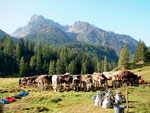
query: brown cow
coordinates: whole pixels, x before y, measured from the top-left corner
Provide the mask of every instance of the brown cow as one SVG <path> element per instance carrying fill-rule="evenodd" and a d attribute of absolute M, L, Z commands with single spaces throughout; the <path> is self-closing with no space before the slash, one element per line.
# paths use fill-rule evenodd
<path fill-rule="evenodd" d="M 49 84 L 47 85 L 52 84 L 52 76 L 50 75 L 41 75 L 37 77 L 35 81 L 38 83 L 38 89 L 39 87 L 42 91 L 44 85 L 44 87 L 45 91 L 46 89 L 46 84 Z"/>
<path fill-rule="evenodd" d="M 94 72 L 92 76 L 94 86 L 97 88 L 101 87 L 103 85 L 107 87 L 108 86 L 107 79 L 104 75 L 105 74 L 99 73 Z"/>
<path fill-rule="evenodd" d="M 84 90 L 89 91 L 91 89 L 92 85 L 92 76 L 90 74 L 86 74 L 88 75 L 81 76 L 80 80 L 81 78 L 81 88 L 86 89 Z"/>
<path fill-rule="evenodd" d="M 60 79 L 61 84 L 65 83 L 65 87 L 68 87 L 68 90 L 70 88 L 70 84 L 72 84 L 73 77 L 69 74 L 71 73 L 67 73 L 63 75 L 59 75 L 61 76 Z"/>
<path fill-rule="evenodd" d="M 133 72 L 128 71 L 124 71 L 121 73 L 122 79 L 122 85 L 126 85 L 137 86 L 139 85 L 139 81 L 141 78 L 141 76 L 139 76 L 133 73 Z"/>
<path fill-rule="evenodd" d="M 116 82 L 119 81 L 120 82 L 122 79 L 120 74 L 123 72 L 119 70 L 120 71 L 112 72 L 103 72 L 104 76 L 108 79 L 106 80 L 112 80 L 112 85 L 114 89 L 116 86 Z M 119 83 L 119 84 L 120 84 L 121 83 Z"/>

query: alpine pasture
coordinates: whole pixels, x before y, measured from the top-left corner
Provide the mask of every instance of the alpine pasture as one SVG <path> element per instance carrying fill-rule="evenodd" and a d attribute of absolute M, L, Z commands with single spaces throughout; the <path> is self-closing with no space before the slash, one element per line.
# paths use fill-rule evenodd
<path fill-rule="evenodd" d="M 104 109 L 100 106 L 101 107 L 96 107 L 92 101 L 92 96 L 97 94 L 97 91 L 99 91 L 104 93 L 107 91 L 101 91 L 101 90 L 86 92 L 81 91 L 79 92 L 70 91 L 58 92 L 54 92 L 51 90 L 42 91 L 31 87 L 32 88 L 21 88 L 21 90 L 18 86 L 18 78 L 0 78 L 0 99 L 10 96 L 18 94 L 21 92 L 25 91 L 29 91 L 29 95 L 23 97 L 15 100 L 14 102 L 7 104 L 4 105 L 4 113 L 36 113 L 40 112 L 51 113 L 103 113 L 110 113 L 115 112 L 113 108 L 108 109 Z M 119 90 L 125 95 L 126 90 L 130 91 L 129 92 L 129 112 L 140 113 L 149 113 L 150 101 L 149 94 L 150 96 L 150 85 L 148 84 L 140 84 L 140 86 L 136 87 L 132 86 L 122 87 L 121 88 L 111 89 L 111 91 L 115 94 L 115 90 Z M 150 70 L 150 66 L 145 66 L 147 67 L 140 68 L 133 70 L 129 70 L 141 76 L 145 81 L 145 82 L 149 82 L 150 80 L 150 75 L 149 77 Z M 126 108 L 126 103 L 124 103 L 124 104 Z M 126 113 L 126 109 L 125 107 L 125 111 Z"/>

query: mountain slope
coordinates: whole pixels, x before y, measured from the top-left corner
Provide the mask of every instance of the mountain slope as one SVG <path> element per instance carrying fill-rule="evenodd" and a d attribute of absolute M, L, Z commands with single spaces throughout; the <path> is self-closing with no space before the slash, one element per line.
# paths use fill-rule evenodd
<path fill-rule="evenodd" d="M 33 15 L 30 20 L 27 24 L 26 26 L 22 27 L 20 27 L 13 33 L 10 35 L 17 37 L 23 37 L 31 33 L 39 30 L 48 26 L 54 26 L 65 31 L 66 29 L 67 31 L 67 27 L 63 26 L 58 23 L 53 21 L 54 20 L 45 19 L 43 16 Z"/>
<path fill-rule="evenodd" d="M 90 23 L 84 22 L 82 22 L 78 21 L 80 22 L 75 22 L 74 25 L 69 28 L 68 33 L 69 35 L 69 33 L 73 35 L 74 35 L 74 40 L 85 43 L 103 45 L 113 48 L 117 53 L 119 55 L 120 52 L 122 47 L 123 47 L 125 43 L 128 43 L 131 54 L 135 54 L 134 53 L 136 49 L 136 46 L 138 42 L 134 39 L 131 37 L 127 35 L 115 34 L 116 33 L 106 31 L 89 24 Z"/>
<path fill-rule="evenodd" d="M 18 38 L 14 37 L 12 37 L 8 34 L 0 29 L 0 38 L 10 37 L 16 44 L 18 42 Z"/>
<path fill-rule="evenodd" d="M 0 38 L 4 38 L 2 37 L 7 36 L 9 35 L 0 29 Z"/>
<path fill-rule="evenodd" d="M 52 45 L 58 45 L 71 42 L 70 38 L 62 31 L 58 28 L 54 26 L 48 26 L 46 27 L 41 29 L 37 31 L 32 32 L 24 37 L 24 38 L 28 38 L 29 40 L 34 42 L 36 43 L 39 41 L 37 40 L 41 40 L 43 43 L 47 43 L 47 42 Z"/>
<path fill-rule="evenodd" d="M 48 42 L 53 45 L 57 45 L 70 42 L 71 41 L 69 37 L 65 34 L 65 32 L 60 29 L 64 29 L 63 30 L 67 29 L 66 27 L 62 26 L 61 25 L 57 23 L 52 21 L 52 20 L 45 19 L 43 16 L 33 15 L 30 20 L 25 27 L 18 28 L 12 35 L 12 36 L 28 38 L 29 40 L 38 43 L 36 42 L 40 40 L 44 43 L 47 43 Z"/>
<path fill-rule="evenodd" d="M 66 26 L 60 25 L 60 24 L 49 19 L 45 19 L 43 16 L 33 15 L 30 20 L 25 27 L 18 28 L 12 35 L 12 36 L 21 37 L 28 37 L 28 39 L 33 41 L 36 42 L 40 39 L 41 40 L 45 43 L 46 42 L 47 42 L 53 45 L 59 45 L 64 43 L 73 42 L 78 42 L 91 44 L 95 45 L 102 45 L 113 48 L 116 52 L 118 56 L 125 43 L 128 43 L 130 52 L 133 55 L 135 52 L 138 41 L 137 41 L 133 38 L 127 35 L 117 34 L 113 32 L 109 32 L 101 29 L 97 27 L 86 22 L 82 22 L 80 21 L 76 22 L 71 26 Z"/>
<path fill-rule="evenodd" d="M 116 61 L 118 61 L 118 57 L 113 49 L 109 48 L 110 47 L 100 46 L 87 44 L 79 43 L 66 43 L 68 44 L 63 44 L 65 45 L 61 46 L 62 49 L 62 47 L 67 48 L 65 47 L 72 49 L 70 50 L 75 50 L 79 52 L 77 53 L 83 52 L 88 54 L 88 56 L 92 57 L 92 58 L 96 56 L 101 60 L 104 60 L 104 58 L 106 55 L 109 62 L 112 61 L 118 62 Z"/>

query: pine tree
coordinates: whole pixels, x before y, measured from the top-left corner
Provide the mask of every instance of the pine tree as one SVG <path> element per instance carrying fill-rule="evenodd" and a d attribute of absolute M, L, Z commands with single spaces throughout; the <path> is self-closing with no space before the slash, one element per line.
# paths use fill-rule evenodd
<path fill-rule="evenodd" d="M 56 73 L 56 66 L 55 61 L 50 61 L 49 68 L 49 74 L 53 74 L 52 75 Z"/>
<path fill-rule="evenodd" d="M 95 72 L 101 72 L 101 64 L 99 60 L 98 59 L 96 65 L 96 69 L 97 71 Z"/>
<path fill-rule="evenodd" d="M 104 72 L 104 61 L 102 61 L 100 62 L 101 68 L 101 72 Z"/>
<path fill-rule="evenodd" d="M 28 48 L 30 52 L 34 52 L 34 43 L 33 42 L 29 42 L 29 44 Z"/>
<path fill-rule="evenodd" d="M 42 63 L 40 53 L 37 54 L 36 63 L 36 68 L 37 74 L 42 74 Z"/>
<path fill-rule="evenodd" d="M 16 53 L 16 58 L 18 65 L 20 62 L 20 60 L 23 55 L 24 57 L 24 42 L 22 38 L 21 39 L 20 37 L 19 42 L 17 45 L 15 55 Z"/>
<path fill-rule="evenodd" d="M 75 60 L 71 61 L 68 67 L 68 69 L 69 73 L 74 74 L 78 73 L 77 72 L 76 65 L 75 66 L 75 61 L 73 61 Z"/>
<path fill-rule="evenodd" d="M 128 47 L 128 44 L 125 44 L 124 48 L 121 50 L 119 58 L 118 67 L 124 70 L 125 69 L 128 67 L 129 59 L 130 55 Z"/>
<path fill-rule="evenodd" d="M 82 66 L 81 74 L 87 74 L 87 69 L 85 61 L 84 63 L 83 61 Z"/>
<path fill-rule="evenodd" d="M 144 42 L 140 40 L 137 46 L 135 55 L 134 56 L 134 61 L 135 63 L 141 61 L 145 62 L 146 60 L 147 47 L 146 46 Z"/>
<path fill-rule="evenodd" d="M 25 64 L 24 57 L 21 57 L 20 63 L 19 68 L 20 66 L 20 71 L 19 72 L 20 76 L 25 76 L 26 75 L 28 71 L 28 66 L 26 62 Z"/>
<path fill-rule="evenodd" d="M 0 76 L 2 76 L 4 72 L 4 54 L 2 50 L 1 49 L 0 47 Z"/>
<path fill-rule="evenodd" d="M 62 50 L 60 53 L 60 62 L 61 70 L 61 74 L 65 73 L 67 70 L 68 63 L 67 59 L 67 55 L 65 50 Z"/>
<path fill-rule="evenodd" d="M 109 71 L 108 62 L 107 61 L 107 57 L 105 55 L 104 60 L 104 72 L 105 72 Z"/>
<path fill-rule="evenodd" d="M 94 71 L 94 67 L 92 63 L 91 58 L 87 56 L 85 63 L 86 65 L 86 74 L 92 74 Z"/>
<path fill-rule="evenodd" d="M 48 44 L 48 43 L 44 45 L 42 50 L 42 54 L 43 58 L 46 62 L 49 62 L 50 58 L 50 48 Z"/>
<path fill-rule="evenodd" d="M 32 56 L 30 60 L 30 67 L 31 71 L 30 69 L 31 74 L 33 74 L 34 76 L 35 72 L 36 62 L 35 56 Z"/>
<path fill-rule="evenodd" d="M 58 59 L 56 65 L 56 73 L 59 74 L 63 74 L 62 68 L 61 65 L 60 59 Z"/>
<path fill-rule="evenodd" d="M 12 57 L 14 56 L 14 50 L 15 46 L 13 41 L 9 36 L 7 39 L 6 37 L 5 43 L 4 54 L 9 56 Z"/>
<path fill-rule="evenodd" d="M 44 60 L 43 69 L 43 73 L 48 73 L 49 69 L 49 64 L 45 61 L 47 60 Z"/>
<path fill-rule="evenodd" d="M 77 67 L 77 72 L 75 73 L 80 74 L 81 72 L 82 60 L 82 54 L 80 53 L 75 59 L 76 69 Z"/>

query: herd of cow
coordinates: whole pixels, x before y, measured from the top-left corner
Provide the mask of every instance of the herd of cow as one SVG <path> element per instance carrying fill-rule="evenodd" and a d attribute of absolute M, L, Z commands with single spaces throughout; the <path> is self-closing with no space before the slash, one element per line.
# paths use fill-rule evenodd
<path fill-rule="evenodd" d="M 73 89 L 75 91 L 80 91 L 82 90 L 87 91 L 100 88 L 106 88 L 111 86 L 108 86 L 108 80 L 111 80 L 112 82 L 112 86 L 113 88 L 118 87 L 131 85 L 132 86 L 137 86 L 139 85 L 139 81 L 141 78 L 141 76 L 139 76 L 133 73 L 134 72 L 126 71 L 119 71 L 121 70 L 114 72 L 108 72 L 98 73 L 94 72 L 93 74 L 81 75 L 75 75 L 73 76 L 69 73 L 67 73 L 63 75 L 42 75 L 29 77 L 25 77 L 21 80 L 20 85 L 21 87 L 34 86 L 35 86 L 40 89 L 46 89 L 48 85 L 49 86 L 55 91 L 59 91 L 63 86 L 64 90 L 66 88 L 70 90 L 71 89 Z"/>

